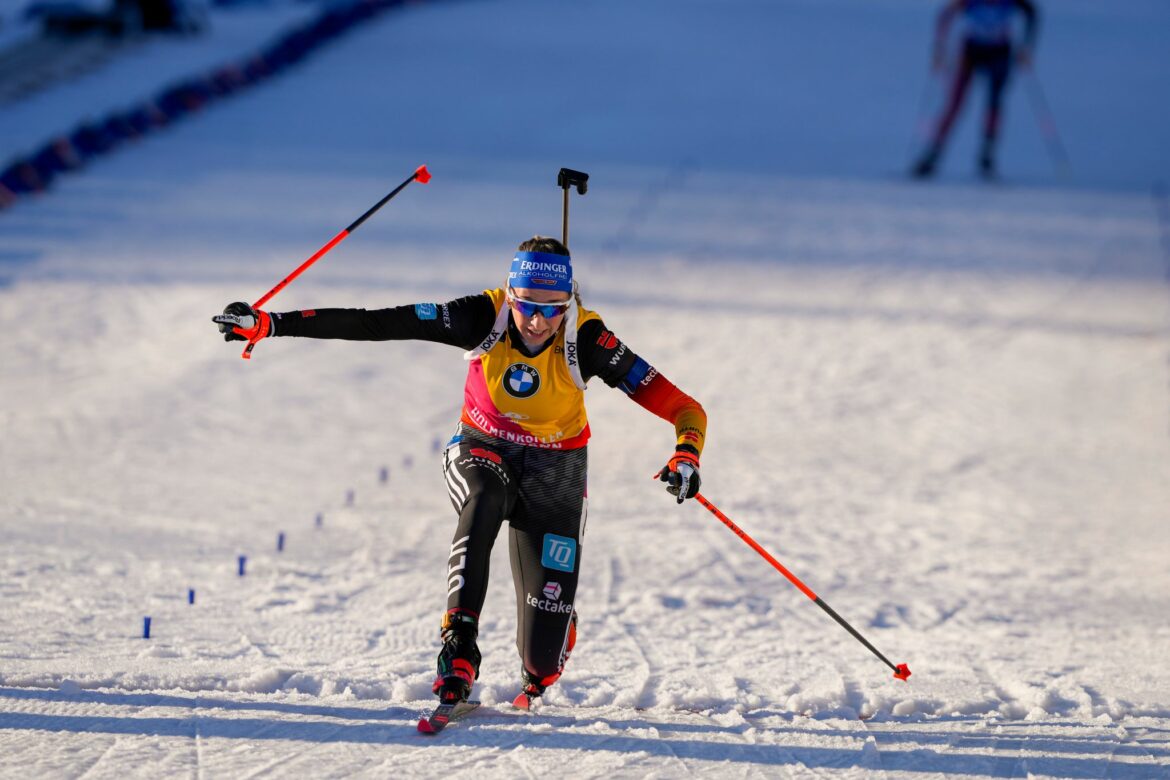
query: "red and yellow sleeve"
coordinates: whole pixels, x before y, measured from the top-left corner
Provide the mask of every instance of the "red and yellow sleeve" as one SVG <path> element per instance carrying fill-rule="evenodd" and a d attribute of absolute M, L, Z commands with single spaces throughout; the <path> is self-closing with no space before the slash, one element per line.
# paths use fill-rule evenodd
<path fill-rule="evenodd" d="M 688 445 L 696 449 L 696 454 L 701 454 L 705 439 L 707 419 L 705 412 L 699 403 L 660 374 L 656 374 L 649 382 L 639 385 L 630 397 L 644 408 L 675 426 L 677 441 L 677 445 Z"/>

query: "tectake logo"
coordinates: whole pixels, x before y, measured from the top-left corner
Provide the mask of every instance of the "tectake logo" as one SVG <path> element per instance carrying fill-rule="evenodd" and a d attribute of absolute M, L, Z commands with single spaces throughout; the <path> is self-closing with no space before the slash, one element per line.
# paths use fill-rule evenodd
<path fill-rule="evenodd" d="M 543 566 L 549 569 L 572 573 L 575 569 L 577 547 L 577 543 L 574 539 L 553 534 L 546 533 L 544 537 L 542 557 L 541 561 Z"/>
<path fill-rule="evenodd" d="M 528 593 L 525 593 L 525 601 L 529 606 L 542 611 L 559 614 L 572 614 L 574 606 L 570 603 L 563 603 L 559 601 L 550 599 L 539 599 Z"/>
<path fill-rule="evenodd" d="M 559 582 L 546 582 L 542 592 L 546 599 L 555 601 L 559 601 L 562 591 L 563 590 Z"/>
<path fill-rule="evenodd" d="M 540 387 L 540 374 L 536 369 L 524 363 L 514 363 L 505 370 L 502 383 L 506 392 L 513 397 L 523 399 L 529 398 L 536 394 Z"/>

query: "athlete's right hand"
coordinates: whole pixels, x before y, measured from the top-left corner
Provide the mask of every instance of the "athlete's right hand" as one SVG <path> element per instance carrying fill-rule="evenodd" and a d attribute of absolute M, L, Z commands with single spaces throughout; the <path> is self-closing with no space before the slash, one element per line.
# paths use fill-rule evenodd
<path fill-rule="evenodd" d="M 682 504 L 686 499 L 693 498 L 700 490 L 699 460 L 697 452 L 692 446 L 684 444 L 678 447 L 666 466 L 662 468 L 658 475 L 660 481 L 666 483 L 666 491 L 676 497 L 677 503 Z"/>
<path fill-rule="evenodd" d="M 224 334 L 225 341 L 248 341 L 255 342 L 272 334 L 273 330 L 272 319 L 268 313 L 254 308 L 246 302 L 234 302 L 225 307 L 223 314 L 212 317 L 212 321 L 216 323 L 220 332 Z"/>

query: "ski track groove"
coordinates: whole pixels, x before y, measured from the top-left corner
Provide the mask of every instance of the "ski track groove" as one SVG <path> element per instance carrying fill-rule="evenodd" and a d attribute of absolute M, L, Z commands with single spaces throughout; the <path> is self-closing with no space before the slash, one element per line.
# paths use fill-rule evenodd
<path fill-rule="evenodd" d="M 1166 770 L 1166 775 L 1170 777 L 1170 769 L 1164 762 L 1160 763 L 1157 757 L 1150 751 L 1145 743 L 1139 738 L 1134 738 L 1130 742 L 1142 751 L 1142 753 L 1151 765 L 1155 768 L 1161 766 Z M 1124 765 L 1127 769 L 1126 775 L 1134 771 L 1131 762 L 1115 761 L 1117 754 L 1125 744 L 1118 740 L 1111 751 L 1109 766 L 1108 776 L 1112 776 L 1112 769 L 1115 764 Z M 1143 736 L 1149 733 L 1149 729 L 1142 729 Z"/>
<path fill-rule="evenodd" d="M 519 756 L 517 756 L 514 748 L 506 753 L 508 760 L 517 766 L 529 780 L 537 780 L 537 775 L 529 768 L 525 762 L 521 761 Z"/>
<path fill-rule="evenodd" d="M 636 646 L 647 667 L 647 678 L 640 693 L 635 702 L 635 709 L 651 709 L 660 707 L 655 689 L 660 685 L 664 675 L 660 672 L 654 671 L 663 667 L 662 658 L 655 651 L 653 659 L 645 648 L 655 647 L 652 643 L 638 640 L 646 640 L 645 636 L 630 624 L 623 623 L 623 629 Z M 671 739 L 659 740 L 666 748 L 672 758 L 682 767 L 684 776 L 693 774 L 687 762 L 680 757 L 673 747 Z M 646 701 L 648 692 L 654 697 L 655 703 L 653 708 L 645 704 L 639 706 L 639 702 Z M 657 736 L 658 732 L 657 726 L 648 726 Z"/>
<path fill-rule="evenodd" d="M 996 682 L 984 664 L 973 664 L 971 668 L 976 674 L 978 681 L 992 692 L 997 699 L 1000 706 L 998 709 L 1004 707 L 1014 707 L 1018 704 L 1018 699 L 1007 691 L 1008 690 Z"/>
<path fill-rule="evenodd" d="M 1000 745 L 1004 743 L 1006 751 L 1014 752 L 1014 756 L 1004 756 L 996 760 L 993 775 L 997 777 L 1030 777 L 1031 773 L 1027 771 L 1027 760 L 1023 754 L 1026 739 L 1014 737 L 1000 739 L 996 738 L 993 749 L 994 754 L 1000 752 Z M 1010 767 L 1010 774 L 1007 773 Z"/>
<path fill-rule="evenodd" d="M 341 732 L 347 727 L 343 725 L 338 725 L 329 733 L 329 737 L 321 740 L 290 755 L 286 752 L 269 762 L 241 776 L 241 780 L 249 780 L 260 776 L 278 766 L 291 767 L 293 761 L 302 759 L 304 756 L 331 745 L 330 739 L 335 735 Z M 251 734 L 250 737 L 279 726 L 275 723 L 271 726 L 265 727 Z"/>
<path fill-rule="evenodd" d="M 199 697 L 196 695 L 193 702 L 193 722 L 196 769 L 196 776 L 198 780 L 203 780 L 205 775 L 204 768 L 203 745 Z"/>
<path fill-rule="evenodd" d="M 878 735 L 869 726 L 868 721 L 859 717 L 858 721 L 860 728 L 860 737 L 863 741 L 861 748 L 861 757 L 858 763 L 868 775 L 884 778 L 889 776 L 884 766 L 883 755 Z M 860 696 L 860 689 L 855 680 L 851 682 Z M 872 738 L 872 749 L 867 748 Z M 858 710 L 860 716 L 860 703 Z"/>
<path fill-rule="evenodd" d="M 512 717 L 502 711 L 495 713 L 497 718 L 504 721 L 505 725 L 496 733 L 505 733 L 510 732 L 515 736 L 509 741 L 493 747 L 497 750 L 507 750 L 511 755 L 518 747 L 524 747 L 530 736 L 527 728 L 531 721 L 532 715 L 520 712 L 516 713 L 517 718 L 514 722 Z M 510 703 L 502 702 L 499 707 L 510 707 Z M 489 711 L 483 714 L 491 716 L 493 712 Z M 490 724 L 483 724 L 483 728 L 487 729 Z M 539 716 L 539 711 L 532 714 Z"/>
<path fill-rule="evenodd" d="M 648 709 L 647 698 L 652 695 L 652 686 L 655 680 L 655 676 L 651 662 L 629 623 L 623 621 L 619 623 L 627 639 L 636 652 L 637 656 L 641 658 L 644 669 L 643 678 L 640 683 L 639 693 L 634 698 L 633 705 L 634 709 Z"/>
<path fill-rule="evenodd" d="M 77 776 L 77 780 L 83 780 L 85 777 L 93 775 L 96 768 L 106 760 L 113 752 L 118 745 L 121 737 L 115 734 L 110 743 L 106 748 L 81 774 Z"/>
<path fill-rule="evenodd" d="M 718 525 L 714 527 L 709 527 L 706 533 L 711 542 L 707 547 L 723 565 L 721 570 L 730 576 L 736 585 L 740 586 L 743 593 L 748 593 L 752 591 L 750 579 L 741 571 L 741 567 L 732 564 L 729 559 L 728 551 L 733 548 L 726 543 L 730 541 L 738 541 L 736 537 L 729 529 L 725 529 L 719 521 L 711 518 Z M 761 557 L 761 562 L 765 567 L 771 568 Z M 728 534 L 732 538 L 727 538 Z"/>
<path fill-rule="evenodd" d="M 660 740 L 661 744 L 665 745 L 671 756 L 682 768 L 684 774 L 689 775 L 693 774 L 687 762 L 680 757 L 673 746 L 672 740 L 667 739 L 665 740 Z M 657 728 L 654 728 L 656 735 L 658 732 Z"/>

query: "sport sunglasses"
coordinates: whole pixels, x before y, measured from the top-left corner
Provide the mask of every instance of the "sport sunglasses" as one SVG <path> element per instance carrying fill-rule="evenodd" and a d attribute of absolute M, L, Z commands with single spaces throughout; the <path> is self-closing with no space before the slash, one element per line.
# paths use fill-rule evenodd
<path fill-rule="evenodd" d="M 546 319 L 551 319 L 565 313 L 572 302 L 572 299 L 563 302 L 547 303 L 542 303 L 526 300 L 509 293 L 508 300 L 523 317 L 530 318 L 539 313 Z"/>

